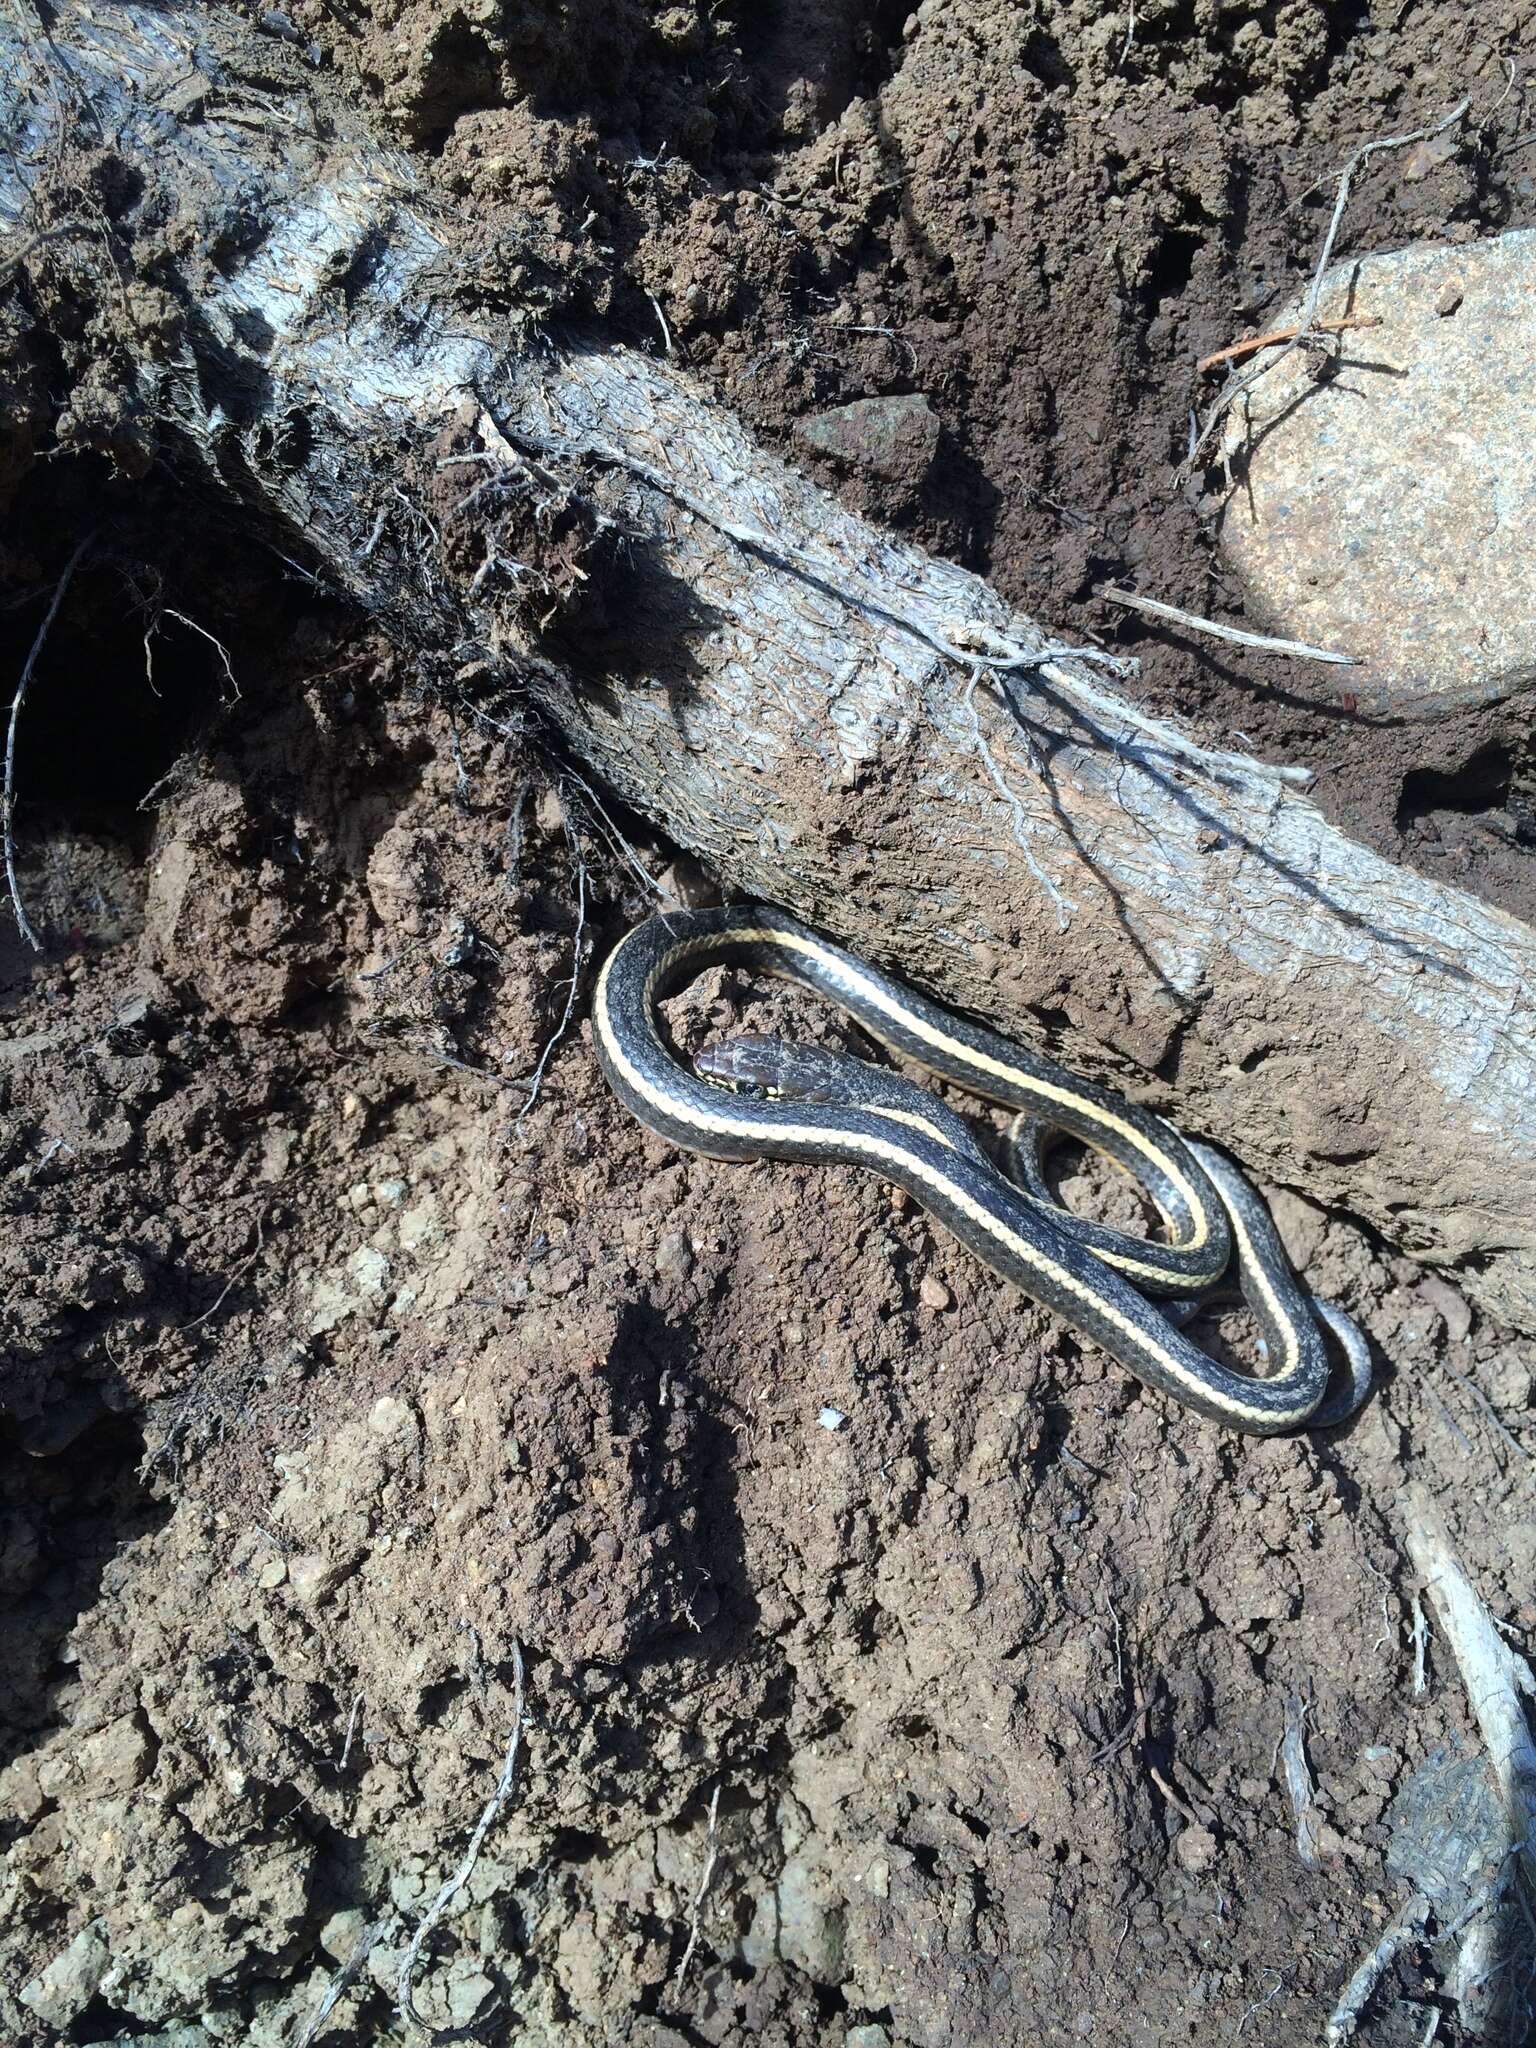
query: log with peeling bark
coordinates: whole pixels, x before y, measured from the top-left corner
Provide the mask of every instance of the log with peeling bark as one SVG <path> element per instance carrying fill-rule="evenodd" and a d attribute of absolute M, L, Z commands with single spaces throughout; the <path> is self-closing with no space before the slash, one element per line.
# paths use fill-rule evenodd
<path fill-rule="evenodd" d="M 770 454 L 671 364 L 596 343 L 557 346 L 531 322 L 487 312 L 463 226 L 408 161 L 373 142 L 294 49 L 215 7 L 92 8 L 66 0 L 44 29 L 19 9 L 0 25 L 0 112 L 9 142 L 0 174 L 9 295 L 46 327 L 49 308 L 100 283 L 92 318 L 48 339 L 84 380 L 88 349 L 110 333 L 119 434 L 152 430 L 158 453 L 260 539 L 353 600 L 443 684 L 465 693 L 514 681 L 571 751 L 736 889 L 780 903 L 896 972 L 1038 1044 L 1164 1109 L 1270 1178 L 1356 1212 L 1424 1259 L 1455 1263 L 1488 1308 L 1536 1330 L 1536 934 L 1477 900 L 1388 862 L 1329 825 L 1293 774 L 1220 750 L 1137 709 L 1104 668 L 1070 657 L 975 578 L 861 522 Z"/>

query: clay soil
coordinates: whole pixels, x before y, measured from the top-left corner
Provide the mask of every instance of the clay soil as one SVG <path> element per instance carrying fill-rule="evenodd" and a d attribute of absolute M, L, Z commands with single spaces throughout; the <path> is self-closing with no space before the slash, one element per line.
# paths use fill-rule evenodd
<path fill-rule="evenodd" d="M 69 549 L 97 530 L 40 657 L 19 739 L 21 884 L 44 950 L 0 933 L 0 1360 L 3 1382 L 0 2037 L 17 2043 L 328 2044 L 406 2039 L 394 1992 L 410 1937 L 494 1790 L 523 1697 L 519 1773 L 471 1876 L 418 1959 L 416 2004 L 457 2039 L 822 2047 L 1315 2042 L 1353 1965 L 1406 1899 L 1401 1815 L 1432 1775 L 1479 1753 L 1454 1662 L 1436 1639 L 1417 1690 L 1401 1504 L 1410 1479 L 1438 1495 L 1480 1589 L 1517 1649 L 1536 1625 L 1533 1348 L 1471 1314 L 1454 1286 L 1284 1189 L 1273 1197 L 1293 1257 L 1372 1337 L 1379 1383 L 1362 1416 L 1334 1435 L 1245 1440 L 1189 1420 L 1001 1287 L 884 1185 L 843 1170 L 707 1164 L 643 1134 L 604 1091 L 585 1024 L 593 961 L 646 906 L 636 864 L 691 901 L 710 881 L 496 722 L 431 702 L 389 647 L 160 478 L 88 453 L 43 460 L 76 395 L 40 387 L 6 457 L 4 673 L 17 674 Z M 984 572 L 1036 617 L 1141 656 L 1145 697 L 1230 743 L 1313 766 L 1333 814 L 1389 853 L 1530 914 L 1530 763 L 1512 724 L 1362 729 L 1308 674 L 1140 630 L 1091 596 L 1113 578 L 1206 612 L 1238 602 L 1214 553 L 1211 499 L 1176 480 L 1199 357 L 1264 319 L 1306 276 L 1347 154 L 1474 100 L 1457 147 L 1378 161 L 1358 182 L 1347 247 L 1475 237 L 1536 220 L 1529 10 L 1517 0 L 1148 1 L 926 0 L 915 10 L 847 0 L 535 0 L 526 7 L 294 0 L 260 16 L 421 156 L 552 335 L 576 321 L 681 357 L 762 435 L 871 515 Z M 918 476 L 808 446 L 804 423 L 855 398 L 924 393 L 940 426 L 936 459 Z M 1469 2039 L 1447 1984 L 1455 1946 L 1406 1948 L 1363 2022 L 1367 2045 Z M 838 1035 L 786 996 L 718 976 L 677 1007 L 682 1045 L 747 1024 Z M 1301 1707 L 1320 1832 L 1304 1861 L 1277 1747 Z M 311 2034 L 325 1988 L 352 1957 L 353 1976 Z"/>

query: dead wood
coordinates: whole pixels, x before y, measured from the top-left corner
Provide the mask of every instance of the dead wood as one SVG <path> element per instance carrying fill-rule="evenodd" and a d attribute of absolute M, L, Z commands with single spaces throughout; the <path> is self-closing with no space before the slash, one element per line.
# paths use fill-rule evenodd
<path fill-rule="evenodd" d="M 737 888 L 782 903 L 871 957 L 1031 1041 L 1048 1020 L 1059 1056 L 1166 1109 L 1264 1174 L 1362 1214 L 1396 1242 L 1433 1261 L 1461 1261 L 1480 1300 L 1525 1329 L 1536 1322 L 1536 935 L 1476 900 L 1390 863 L 1332 828 L 1293 777 L 1147 717 L 1098 670 L 1064 655 L 977 579 L 862 523 L 761 448 L 676 367 L 594 341 L 556 346 L 487 283 L 498 267 L 405 160 L 374 143 L 290 48 L 217 8 L 60 6 L 45 29 L 23 8 L 0 20 L 0 215 L 11 247 L 8 295 L 83 382 L 91 347 L 115 398 L 117 440 L 170 463 L 250 533 L 376 618 L 436 684 L 472 706 L 513 686 L 573 753 Z M 67 325 L 56 309 L 94 292 L 92 317 Z M 91 423 L 76 395 L 73 435 Z"/>

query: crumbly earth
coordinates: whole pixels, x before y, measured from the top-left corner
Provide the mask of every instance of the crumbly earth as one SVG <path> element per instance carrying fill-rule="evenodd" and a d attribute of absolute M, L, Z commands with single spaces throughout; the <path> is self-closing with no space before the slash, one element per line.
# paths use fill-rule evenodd
<path fill-rule="evenodd" d="M 1401 1500 L 1411 1478 L 1438 1495 L 1483 1594 L 1517 1649 L 1536 1626 L 1533 1351 L 1470 1313 L 1455 1288 L 1283 1189 L 1274 1206 L 1296 1263 L 1369 1331 L 1380 1383 L 1363 1415 L 1334 1435 L 1258 1442 L 1193 1424 L 999 1285 L 884 1185 L 848 1171 L 697 1162 L 639 1131 L 604 1090 L 584 1023 L 592 963 L 651 899 L 698 900 L 709 881 L 520 743 L 516 705 L 449 711 L 370 633 L 156 482 L 36 458 L 56 391 L 43 375 L 9 401 L 3 657 L 15 675 L 74 538 L 102 527 L 40 658 L 19 737 L 21 884 L 44 949 L 0 935 L 0 1359 L 8 1431 L 1 1475 L 0 2035 L 21 2044 L 404 2040 L 396 1987 L 422 1913 L 459 1861 L 519 1731 L 513 1788 L 413 1971 L 420 2014 L 488 2041 L 673 2044 L 1314 2043 L 1357 1959 L 1407 1898 L 1393 1805 L 1479 1748 L 1450 1651 L 1435 1637 L 1418 1691 Z M 1365 139 L 1426 124 L 1471 92 L 1473 145 L 1364 172 L 1348 220 L 1353 247 L 1483 233 L 1536 216 L 1518 5 L 1139 4 L 714 5 L 294 2 L 261 18 L 335 70 L 403 144 L 431 154 L 498 280 L 551 322 L 594 318 L 680 353 L 756 426 L 875 515 L 966 561 L 1050 624 L 1136 644 L 1149 702 L 1319 769 L 1324 801 L 1374 844 L 1529 912 L 1529 747 L 1512 712 L 1403 731 L 1363 725 L 1313 677 L 1123 627 L 1090 593 L 1108 577 L 1208 612 L 1236 597 L 1210 550 L 1216 499 L 1176 481 L 1197 357 L 1232 339 L 1303 274 L 1328 213 L 1320 179 Z M 1449 1951 L 1408 1947 L 1366 2017 L 1367 2044 L 1467 2039 L 1447 1991 Z M 680 1045 L 748 1026 L 838 1034 L 803 1002 L 718 975 L 674 1006 Z M 1321 1834 L 1305 1863 L 1277 1749 L 1302 1704 Z M 872 438 L 869 412 L 796 431 L 855 400 L 925 396 Z M 1066 1191 L 1106 1212 L 1120 1196 L 1077 1169 Z"/>

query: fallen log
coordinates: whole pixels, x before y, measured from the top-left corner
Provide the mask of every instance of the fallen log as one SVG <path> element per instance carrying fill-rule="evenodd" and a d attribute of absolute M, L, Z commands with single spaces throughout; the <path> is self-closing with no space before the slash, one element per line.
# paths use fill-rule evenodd
<path fill-rule="evenodd" d="M 513 308 L 487 311 L 483 265 L 471 290 L 466 233 L 408 161 L 378 145 L 288 44 L 217 8 L 62 5 L 44 27 L 19 15 L 0 23 L 0 220 L 7 234 L 6 294 L 81 380 L 112 390 L 95 425 L 123 459 L 167 462 L 261 540 L 355 603 L 463 702 L 515 685 L 568 748 L 734 888 L 778 902 L 895 971 L 1175 1116 L 1267 1177 L 1354 1211 L 1423 1259 L 1458 1263 L 1478 1300 L 1519 1327 L 1536 1327 L 1536 934 L 1477 900 L 1392 864 L 1333 828 L 1305 795 L 1305 776 L 1220 750 L 1140 711 L 1103 667 L 1059 649 L 976 578 L 866 525 L 765 451 L 672 364 L 590 341 L 555 347 Z M 92 406 L 76 389 L 71 431 L 89 441 Z"/>

